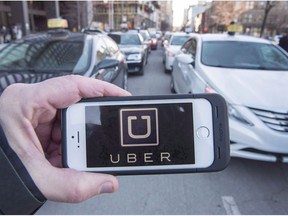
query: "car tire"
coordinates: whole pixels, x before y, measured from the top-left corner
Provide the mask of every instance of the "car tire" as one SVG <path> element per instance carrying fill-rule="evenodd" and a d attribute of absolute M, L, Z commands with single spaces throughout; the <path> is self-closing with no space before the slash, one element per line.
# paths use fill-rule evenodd
<path fill-rule="evenodd" d="M 175 91 L 174 83 L 173 76 L 171 76 L 170 87 L 171 93 L 176 94 L 176 89 Z"/>
<path fill-rule="evenodd" d="M 171 70 L 169 70 L 165 68 L 165 73 L 169 74 L 170 72 L 171 74 Z"/>
<path fill-rule="evenodd" d="M 145 63 L 145 59 L 143 59 L 143 61 L 141 69 L 139 72 L 139 75 L 144 75 Z"/>

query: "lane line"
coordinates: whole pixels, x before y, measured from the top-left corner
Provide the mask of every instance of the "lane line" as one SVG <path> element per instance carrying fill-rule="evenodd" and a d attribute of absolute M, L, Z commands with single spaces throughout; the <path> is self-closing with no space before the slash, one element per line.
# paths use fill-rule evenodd
<path fill-rule="evenodd" d="M 241 214 L 237 205 L 233 197 L 231 196 L 222 196 L 222 199 L 223 205 L 226 211 L 227 215 L 241 215 Z"/>

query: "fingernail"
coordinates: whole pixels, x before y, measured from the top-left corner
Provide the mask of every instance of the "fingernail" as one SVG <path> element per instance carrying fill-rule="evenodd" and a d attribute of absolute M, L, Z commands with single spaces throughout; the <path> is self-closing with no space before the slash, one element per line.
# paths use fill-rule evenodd
<path fill-rule="evenodd" d="M 105 193 L 113 193 L 114 192 L 114 188 L 112 183 L 110 182 L 105 182 L 105 183 L 101 185 L 100 192 L 100 194 Z"/>

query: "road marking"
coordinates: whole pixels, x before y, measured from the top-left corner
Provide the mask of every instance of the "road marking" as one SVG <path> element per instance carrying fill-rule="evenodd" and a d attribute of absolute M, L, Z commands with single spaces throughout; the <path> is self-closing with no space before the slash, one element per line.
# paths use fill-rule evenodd
<path fill-rule="evenodd" d="M 227 214 L 228 215 L 241 215 L 241 214 L 235 201 L 233 197 L 231 196 L 222 196 L 222 201 Z"/>

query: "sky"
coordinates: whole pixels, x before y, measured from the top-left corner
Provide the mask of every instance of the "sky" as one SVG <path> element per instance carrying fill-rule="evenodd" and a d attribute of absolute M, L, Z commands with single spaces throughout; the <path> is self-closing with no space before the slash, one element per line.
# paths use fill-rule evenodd
<path fill-rule="evenodd" d="M 190 5 L 194 5 L 199 1 L 197 0 L 171 0 L 173 1 L 172 5 L 173 9 L 173 26 L 181 26 L 183 21 L 184 15 L 184 9 L 188 9 Z"/>

